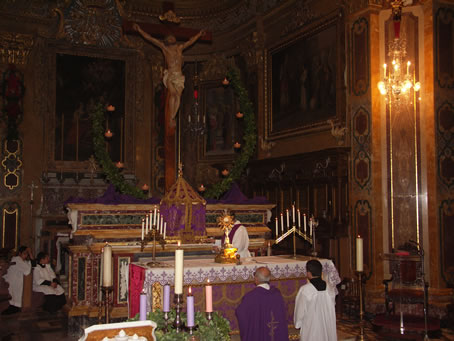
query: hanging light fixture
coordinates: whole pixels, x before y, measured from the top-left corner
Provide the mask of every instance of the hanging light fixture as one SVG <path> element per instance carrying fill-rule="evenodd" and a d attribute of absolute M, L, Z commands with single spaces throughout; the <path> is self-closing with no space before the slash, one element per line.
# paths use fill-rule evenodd
<path fill-rule="evenodd" d="M 200 113 L 199 106 L 199 92 L 198 88 L 199 84 L 199 78 L 197 68 L 197 60 L 195 63 L 195 74 L 193 78 L 194 89 L 193 93 L 194 101 L 192 108 L 188 115 L 186 125 L 186 131 L 192 134 L 197 135 L 203 135 L 206 131 L 206 124 L 205 115 L 202 113 Z"/>
<path fill-rule="evenodd" d="M 393 19 L 394 37 L 389 43 L 388 56 L 391 60 L 391 65 L 383 64 L 383 75 L 382 80 L 378 82 L 377 86 L 381 94 L 385 96 L 388 101 L 398 103 L 403 96 L 407 96 L 412 91 L 419 92 L 421 85 L 415 78 L 415 72 L 410 61 L 405 61 L 406 53 L 406 40 L 400 36 L 400 27 L 402 14 L 403 0 L 395 0 L 391 2 Z"/>

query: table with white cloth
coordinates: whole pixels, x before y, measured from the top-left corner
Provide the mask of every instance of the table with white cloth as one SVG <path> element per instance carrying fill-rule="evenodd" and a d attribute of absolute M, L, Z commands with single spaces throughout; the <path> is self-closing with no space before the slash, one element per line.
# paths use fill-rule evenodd
<path fill-rule="evenodd" d="M 204 288 L 208 280 L 213 287 L 213 309 L 219 312 L 230 321 L 231 330 L 238 330 L 238 325 L 235 315 L 235 310 L 244 295 L 255 287 L 254 280 L 254 271 L 261 266 L 266 266 L 271 270 L 272 276 L 271 285 L 277 287 L 281 292 L 287 307 L 287 317 L 289 325 L 293 324 L 293 317 L 295 298 L 301 285 L 306 284 L 306 263 L 311 257 L 300 256 L 295 259 L 289 256 L 271 256 L 267 257 L 257 257 L 244 260 L 241 265 L 215 263 L 213 259 L 184 259 L 184 291 L 186 296 L 188 287 L 191 286 L 195 301 L 195 311 L 205 311 L 205 292 Z M 140 294 L 143 290 L 147 293 L 148 310 L 160 309 L 162 305 L 162 287 L 166 284 L 171 284 L 171 302 L 173 302 L 174 260 L 162 261 L 163 267 L 148 267 L 145 260 L 129 264 L 129 316 L 133 317 L 138 313 Z M 323 277 L 326 281 L 335 286 L 341 281 L 337 270 L 330 259 L 319 259 L 323 266 Z"/>

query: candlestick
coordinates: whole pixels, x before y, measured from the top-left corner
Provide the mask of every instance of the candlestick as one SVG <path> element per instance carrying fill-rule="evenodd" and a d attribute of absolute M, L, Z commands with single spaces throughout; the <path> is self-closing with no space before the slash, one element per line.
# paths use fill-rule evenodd
<path fill-rule="evenodd" d="M 212 287 L 210 284 L 209 278 L 207 281 L 207 285 L 205 287 L 206 305 L 206 312 L 209 313 L 213 312 L 212 295 Z"/>
<path fill-rule="evenodd" d="M 287 227 L 288 229 L 290 225 L 289 220 L 289 211 L 290 210 L 286 209 L 286 217 L 287 223 Z"/>
<path fill-rule="evenodd" d="M 178 242 L 178 248 L 175 252 L 175 294 L 183 294 L 183 268 L 184 250 L 180 248 L 180 242 Z"/>
<path fill-rule="evenodd" d="M 144 239 L 144 228 L 145 220 L 146 219 L 142 218 L 142 225 L 141 238 L 142 242 Z"/>
<path fill-rule="evenodd" d="M 362 272 L 363 270 L 363 239 L 362 239 L 359 234 L 358 237 L 356 239 L 356 269 L 358 272 Z"/>
<path fill-rule="evenodd" d="M 164 286 L 163 295 L 163 312 L 169 312 L 170 310 L 170 286 L 169 284 L 165 284 Z"/>
<path fill-rule="evenodd" d="M 189 287 L 189 290 L 187 298 L 187 327 L 193 327 L 195 326 L 194 319 L 194 297 L 191 293 L 191 287 Z"/>
<path fill-rule="evenodd" d="M 146 293 L 142 292 L 140 295 L 140 301 L 139 316 L 139 320 L 141 321 L 145 321 L 147 317 L 147 297 Z"/>
<path fill-rule="evenodd" d="M 276 234 L 276 239 L 278 235 L 278 219 L 276 216 L 275 220 L 275 224 Z"/>
<path fill-rule="evenodd" d="M 298 226 L 301 231 L 301 220 L 300 209 L 297 210 L 298 218 Z"/>
<path fill-rule="evenodd" d="M 103 249 L 103 282 L 102 282 L 104 287 L 108 287 L 112 286 L 112 248 L 107 242 Z"/>
<path fill-rule="evenodd" d="M 284 226 L 283 213 L 281 213 L 281 231 L 283 234 L 284 230 Z"/>

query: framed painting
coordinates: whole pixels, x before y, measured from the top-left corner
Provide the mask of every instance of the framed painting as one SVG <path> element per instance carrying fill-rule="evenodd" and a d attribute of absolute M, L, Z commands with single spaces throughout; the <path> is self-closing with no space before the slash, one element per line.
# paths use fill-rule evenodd
<path fill-rule="evenodd" d="M 267 138 L 271 139 L 290 136 L 320 129 L 328 128 L 327 120 L 339 121 L 344 115 L 345 92 L 343 83 L 344 57 L 344 37 L 342 21 L 342 16 L 336 13 L 306 27 L 295 33 L 284 41 L 269 49 L 267 59 L 268 77 L 267 82 L 268 100 L 267 123 Z"/>
<path fill-rule="evenodd" d="M 202 159 L 211 160 L 231 159 L 234 154 L 234 142 L 242 140 L 242 130 L 238 121 L 235 116 L 239 109 L 239 104 L 232 88 L 223 86 L 221 80 L 210 82 L 205 82 L 200 85 L 202 112 L 205 120 L 206 132 L 200 149 Z"/>

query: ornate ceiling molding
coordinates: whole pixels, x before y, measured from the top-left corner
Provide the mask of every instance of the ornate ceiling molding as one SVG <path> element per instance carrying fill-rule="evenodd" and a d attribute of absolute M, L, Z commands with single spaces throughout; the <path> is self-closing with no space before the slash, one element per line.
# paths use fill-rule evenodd
<path fill-rule="evenodd" d="M 28 56 L 34 44 L 34 40 L 31 35 L 15 33 L 5 32 L 0 32 L 0 59 L 2 63 L 9 64 L 26 64 L 27 62 Z"/>

